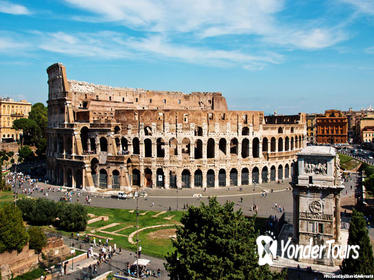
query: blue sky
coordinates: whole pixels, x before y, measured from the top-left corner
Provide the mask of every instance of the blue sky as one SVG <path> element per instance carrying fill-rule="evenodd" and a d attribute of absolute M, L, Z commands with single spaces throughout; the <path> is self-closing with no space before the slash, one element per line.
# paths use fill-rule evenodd
<path fill-rule="evenodd" d="M 57 61 L 66 65 L 68 78 L 113 86 L 189 92 L 194 91 L 219 91 L 224 94 L 231 110 L 261 110 L 267 113 L 294 114 L 300 112 L 321 112 L 327 109 L 360 109 L 374 103 L 374 0 L 308 0 L 302 1 L 268 0 L 54 0 L 10 1 L 0 0 L 0 96 L 9 96 L 17 99 L 25 98 L 32 102 L 46 101 L 48 94 L 46 68 Z"/>

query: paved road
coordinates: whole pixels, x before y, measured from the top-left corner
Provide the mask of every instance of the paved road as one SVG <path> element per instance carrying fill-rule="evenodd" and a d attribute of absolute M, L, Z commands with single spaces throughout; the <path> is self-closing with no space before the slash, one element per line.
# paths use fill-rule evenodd
<path fill-rule="evenodd" d="M 274 209 L 274 204 L 280 205 L 287 212 L 292 212 L 292 193 L 290 189 L 289 180 L 279 184 L 272 183 L 253 186 L 233 187 L 226 187 L 218 189 L 207 189 L 205 192 L 201 189 L 163 190 L 165 189 L 147 189 L 148 196 L 145 198 L 139 198 L 139 208 L 145 210 L 152 210 L 156 211 L 169 210 L 182 210 L 191 205 L 199 206 L 202 201 L 207 202 L 209 196 L 216 196 L 219 202 L 234 201 L 236 210 L 241 208 L 245 215 L 251 215 L 256 214 L 252 210 L 254 203 L 257 207 L 258 211 L 258 216 L 265 217 L 272 215 L 281 215 L 280 211 Z M 109 197 L 103 197 L 96 194 L 91 196 L 91 206 L 110 208 L 132 209 L 136 208 L 136 199 L 121 200 Z M 51 186 L 53 191 L 48 192 L 48 198 L 58 201 L 64 194 L 55 186 Z M 85 203 L 85 197 L 87 193 L 81 191 L 81 196 L 73 195 L 73 202 Z M 37 192 L 33 192 L 32 197 L 46 197 L 45 193 Z M 193 198 L 193 194 L 201 193 L 202 198 Z M 38 185 L 45 188 L 45 184 L 39 183 Z"/>
<path fill-rule="evenodd" d="M 101 263 L 98 269 L 98 274 L 93 276 L 99 275 L 111 270 L 115 273 L 119 273 L 123 275 L 124 270 L 127 266 L 127 262 L 131 265 L 136 259 L 134 252 L 122 250 L 120 254 L 115 254 L 112 258 L 108 263 Z M 159 278 L 151 277 L 147 279 L 159 279 L 163 280 L 165 279 L 169 279 L 167 272 L 163 266 L 164 260 L 145 255 L 140 256 L 151 261 L 148 267 L 151 270 L 156 272 L 159 268 L 161 271 L 161 277 Z M 85 275 L 89 275 L 89 271 L 87 267 L 82 269 L 77 269 L 72 273 L 61 277 L 61 279 L 67 279 L 71 280 L 76 279 L 83 279 Z M 64 237 L 65 243 L 70 245 L 74 243 L 74 247 L 87 251 L 90 245 L 81 241 L 73 240 L 69 238 Z M 99 247 L 94 248 L 94 252 L 98 253 Z"/>

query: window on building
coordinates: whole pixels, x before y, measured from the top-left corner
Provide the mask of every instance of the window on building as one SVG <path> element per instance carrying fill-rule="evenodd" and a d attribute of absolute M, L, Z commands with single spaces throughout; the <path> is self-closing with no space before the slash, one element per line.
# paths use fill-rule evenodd
<path fill-rule="evenodd" d="M 166 99 L 163 99 L 163 103 L 166 104 Z"/>
<path fill-rule="evenodd" d="M 152 99 L 151 100 L 150 98 L 149 103 L 152 103 Z"/>
<path fill-rule="evenodd" d="M 315 232 L 314 222 L 308 222 L 308 232 L 312 232 L 311 233 Z"/>
<path fill-rule="evenodd" d="M 110 97 L 109 95 L 109 101 L 113 100 L 112 99 L 111 95 Z"/>
<path fill-rule="evenodd" d="M 181 104 L 181 100 L 179 98 L 178 103 L 179 104 Z"/>
<path fill-rule="evenodd" d="M 318 223 L 318 233 L 324 233 L 324 224 L 322 223 Z"/>
<path fill-rule="evenodd" d="M 99 100 L 99 98 L 97 94 L 96 96 L 96 100 Z"/>
<path fill-rule="evenodd" d="M 122 101 L 123 102 L 125 102 L 125 98 L 123 96 Z"/>
<path fill-rule="evenodd" d="M 135 101 L 138 102 L 138 98 L 136 98 Z"/>

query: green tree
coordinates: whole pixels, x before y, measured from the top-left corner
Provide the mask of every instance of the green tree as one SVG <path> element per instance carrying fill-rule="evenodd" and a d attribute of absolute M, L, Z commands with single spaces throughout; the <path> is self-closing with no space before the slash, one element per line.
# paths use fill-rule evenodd
<path fill-rule="evenodd" d="M 29 238 L 30 238 L 29 243 L 29 247 L 30 249 L 34 249 L 38 254 L 41 253 L 42 249 L 47 245 L 47 240 L 46 236 L 40 227 L 35 226 L 31 226 L 28 230 Z"/>
<path fill-rule="evenodd" d="M 15 205 L 11 203 L 6 203 L 0 210 L 0 252 L 16 250 L 19 252 L 22 251 L 23 247 L 27 244 L 29 237 L 25 227 L 23 223 L 21 211 Z"/>
<path fill-rule="evenodd" d="M 82 231 L 86 229 L 87 221 L 88 220 L 87 215 L 87 209 L 83 206 L 79 204 L 69 204 L 65 202 L 59 202 L 57 206 L 57 216 L 56 223 L 57 227 L 67 231 Z"/>
<path fill-rule="evenodd" d="M 35 121 L 40 129 L 41 133 L 43 136 L 44 138 L 46 130 L 48 121 L 48 110 L 46 106 L 45 107 L 43 103 L 34 103 L 36 104 L 32 105 L 31 110 L 29 114 L 29 119 Z"/>
<path fill-rule="evenodd" d="M 219 280 L 230 279 L 285 279 L 285 273 L 279 274 L 270 272 L 268 266 L 258 266 L 258 257 L 256 247 L 256 240 L 258 233 L 255 227 L 255 222 L 254 218 L 248 220 L 243 215 L 241 211 L 234 211 L 234 203 L 219 204 L 215 198 L 211 198 L 208 205 L 202 203 L 200 207 L 190 207 L 181 220 L 182 226 L 177 227 L 177 238 L 173 242 L 174 250 L 166 256 L 166 262 L 165 267 L 169 273 L 171 279 L 215 279 Z"/>
<path fill-rule="evenodd" d="M 23 130 L 23 144 L 30 145 L 34 145 L 38 142 L 39 138 L 40 140 L 41 130 L 37 123 L 33 120 L 24 118 L 16 119 L 13 123 L 13 128 L 17 130 Z"/>
<path fill-rule="evenodd" d="M 353 210 L 349 231 L 348 245 L 360 245 L 359 253 L 359 257 L 356 259 L 351 258 L 344 259 L 341 268 L 343 274 L 374 274 L 374 263 L 373 252 L 368 233 L 366 222 L 363 214 L 359 211 Z"/>
<path fill-rule="evenodd" d="M 30 147 L 26 145 L 23 145 L 19 150 L 19 161 L 22 162 L 28 162 L 33 160 L 34 158 L 34 154 Z"/>

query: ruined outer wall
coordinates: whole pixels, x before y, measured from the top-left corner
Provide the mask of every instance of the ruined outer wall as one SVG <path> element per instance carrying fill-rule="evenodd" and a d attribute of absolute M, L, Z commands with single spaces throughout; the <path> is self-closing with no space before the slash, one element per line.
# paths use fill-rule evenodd
<path fill-rule="evenodd" d="M 107 189 L 114 187 L 122 189 L 135 184 L 146 186 L 155 187 L 158 172 L 162 172 L 164 176 L 162 187 L 186 186 L 186 173 L 190 173 L 191 182 L 196 171 L 202 171 L 202 183 L 196 186 L 192 181 L 190 187 L 219 186 L 218 173 L 225 171 L 226 184 L 244 185 L 279 180 L 290 177 L 291 167 L 297 153 L 305 144 L 305 115 L 265 117 L 262 111 L 227 111 L 226 101 L 220 93 L 198 93 L 184 94 L 177 92 L 162 92 L 115 88 L 67 80 L 64 66 L 56 64 L 48 68 L 49 84 L 49 117 L 47 159 L 48 167 L 47 174 L 51 181 L 57 184 L 94 189 L 99 187 Z M 215 178 L 208 184 L 207 179 L 213 170 Z M 135 182 L 133 176 L 140 176 Z"/>

